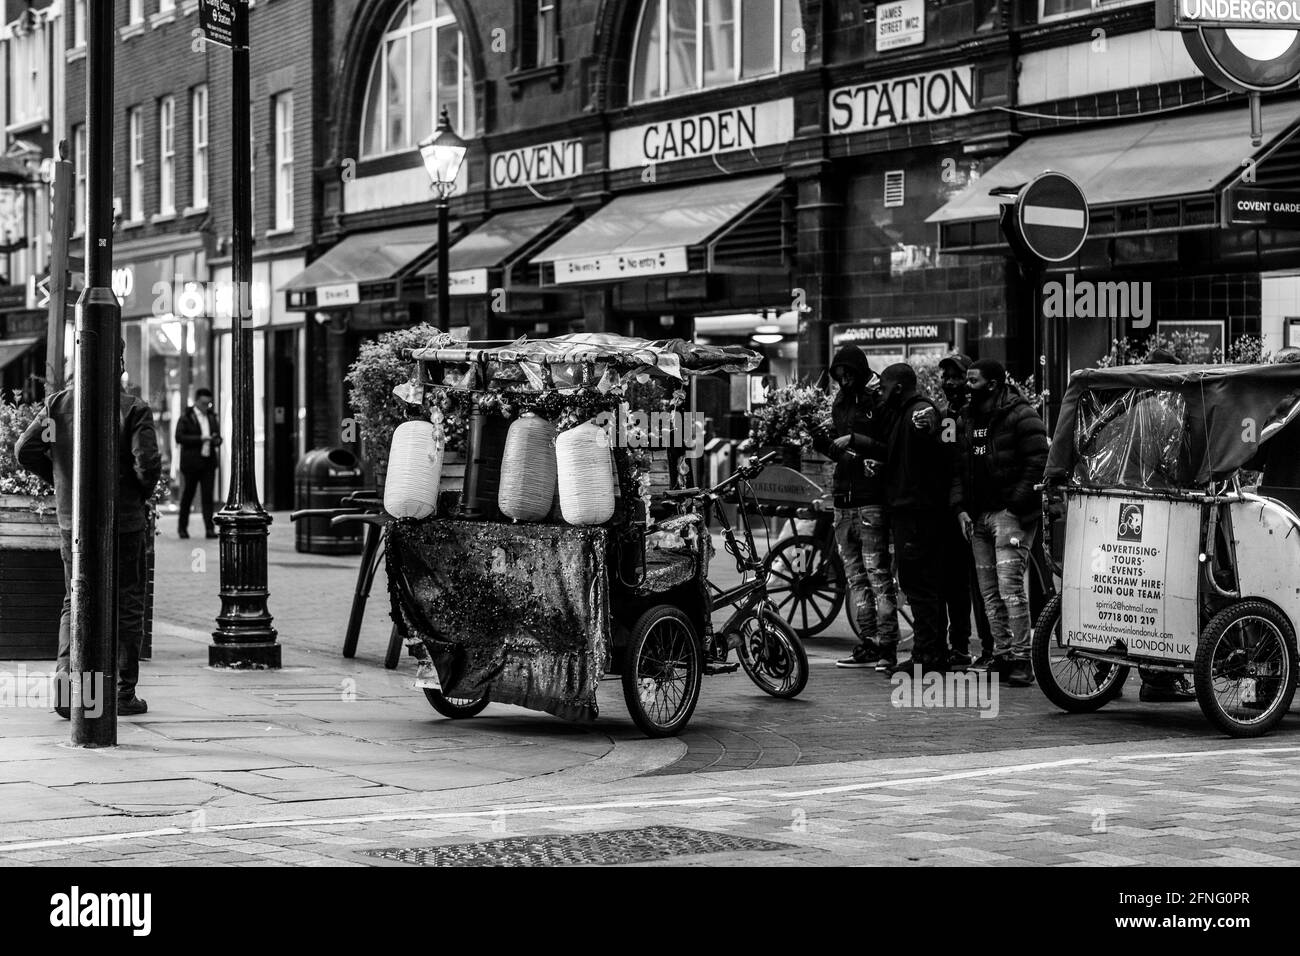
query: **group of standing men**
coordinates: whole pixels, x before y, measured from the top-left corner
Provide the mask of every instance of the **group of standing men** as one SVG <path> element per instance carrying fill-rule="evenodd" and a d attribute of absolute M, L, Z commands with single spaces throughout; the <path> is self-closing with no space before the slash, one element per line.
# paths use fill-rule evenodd
<path fill-rule="evenodd" d="M 851 606 L 862 641 L 839 665 L 888 673 L 973 668 L 997 671 L 1012 686 L 1030 686 L 1034 679 L 1029 657 L 1031 619 L 1026 577 L 1030 550 L 1042 518 L 1036 486 L 1042 479 L 1047 456 L 1047 433 L 1041 417 L 1008 379 L 1001 363 L 956 355 L 941 361 L 944 409 L 919 394 L 916 370 L 902 362 L 875 374 L 861 349 L 851 345 L 837 351 L 829 372 L 839 387 L 832 408 L 833 434 L 819 444 L 835 462 L 834 493 L 836 538 L 849 580 Z M 899 627 L 893 569 L 897 561 L 898 583 L 913 613 L 913 658 L 898 660 Z M 972 609 L 979 631 L 981 654 L 971 660 Z"/>

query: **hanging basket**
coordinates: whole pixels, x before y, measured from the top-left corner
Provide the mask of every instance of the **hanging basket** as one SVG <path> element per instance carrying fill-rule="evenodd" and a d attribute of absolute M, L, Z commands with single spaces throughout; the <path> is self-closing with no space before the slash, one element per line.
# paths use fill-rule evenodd
<path fill-rule="evenodd" d="M 599 525 L 611 519 L 615 509 L 615 482 L 608 437 L 605 430 L 589 422 L 564 432 L 556 440 L 555 447 L 559 493 L 562 513 L 565 521 L 573 525 Z"/>
<path fill-rule="evenodd" d="M 498 503 L 503 514 L 518 521 L 542 521 L 549 515 L 556 491 L 557 473 L 554 427 L 548 422 L 528 412 L 510 425 L 502 459 Z"/>
<path fill-rule="evenodd" d="M 443 443 L 441 434 L 432 423 L 424 421 L 406 421 L 395 430 L 390 450 L 384 493 L 384 509 L 395 518 L 412 518 L 421 519 L 432 515 L 436 510 L 443 453 Z"/>

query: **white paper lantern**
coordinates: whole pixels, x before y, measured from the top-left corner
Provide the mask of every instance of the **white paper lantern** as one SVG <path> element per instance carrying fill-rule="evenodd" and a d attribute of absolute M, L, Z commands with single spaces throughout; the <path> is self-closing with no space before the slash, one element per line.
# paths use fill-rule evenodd
<path fill-rule="evenodd" d="M 501 510 L 507 517 L 522 521 L 543 521 L 550 512 L 555 496 L 557 476 L 555 450 L 555 429 L 549 422 L 529 412 L 510 425 L 501 464 L 498 503 Z"/>
<path fill-rule="evenodd" d="M 443 437 L 440 430 L 428 421 L 405 421 L 395 430 L 390 448 L 389 460 L 384 495 L 384 509 L 394 518 L 425 518 L 435 513 L 444 453 Z"/>
<path fill-rule="evenodd" d="M 608 436 L 605 430 L 589 422 L 561 433 L 555 443 L 558 486 L 562 513 L 565 521 L 573 525 L 599 525 L 613 517 L 615 506 L 615 489 Z"/>

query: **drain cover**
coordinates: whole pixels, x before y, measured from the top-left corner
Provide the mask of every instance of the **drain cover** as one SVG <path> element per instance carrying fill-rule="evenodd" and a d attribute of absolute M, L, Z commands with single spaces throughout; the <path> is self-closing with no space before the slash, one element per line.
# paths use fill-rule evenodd
<path fill-rule="evenodd" d="M 667 826 L 655 826 L 634 829 L 512 838 L 489 841 L 417 848 L 393 848 L 366 852 L 367 856 L 426 866 L 536 866 L 611 865 L 647 862 L 679 856 L 740 851 L 763 851 L 791 849 L 791 845 L 699 830 Z"/>

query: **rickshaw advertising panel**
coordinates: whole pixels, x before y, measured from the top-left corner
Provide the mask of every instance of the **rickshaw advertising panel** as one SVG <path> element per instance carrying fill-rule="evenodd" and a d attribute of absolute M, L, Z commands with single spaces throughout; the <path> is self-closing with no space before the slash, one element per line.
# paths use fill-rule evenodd
<path fill-rule="evenodd" d="M 1197 643 L 1197 596 L 1200 507 L 1197 503 L 1102 495 L 1082 495 L 1072 498 L 1067 519 L 1063 635 L 1066 645 L 1102 652 L 1122 641 L 1129 655 L 1187 662 L 1194 661 Z"/>

